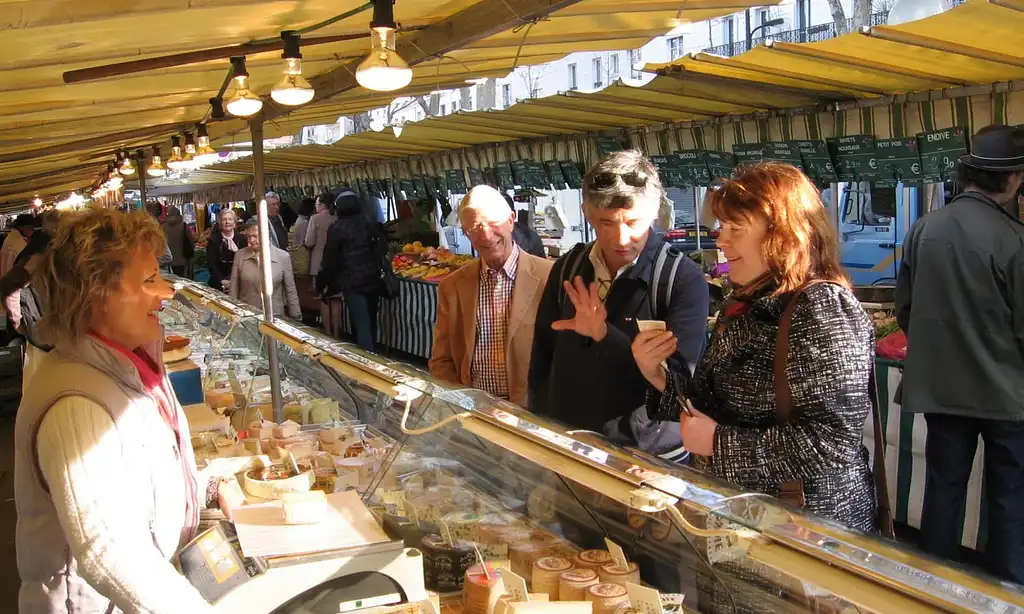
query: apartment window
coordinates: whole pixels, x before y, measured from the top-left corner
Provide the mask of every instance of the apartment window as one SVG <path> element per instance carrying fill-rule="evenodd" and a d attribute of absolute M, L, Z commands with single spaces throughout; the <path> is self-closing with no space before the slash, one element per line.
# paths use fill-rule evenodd
<path fill-rule="evenodd" d="M 541 88 L 537 87 L 534 87 L 531 91 L 531 98 L 535 99 L 541 97 Z"/>
<path fill-rule="evenodd" d="M 447 107 L 445 104 L 441 104 L 440 107 L 440 115 L 443 116 L 447 114 Z"/>
<path fill-rule="evenodd" d="M 631 79 L 639 79 L 643 76 L 641 72 L 637 67 L 641 65 L 642 61 L 641 53 L 641 49 L 637 49 L 629 51 L 629 61 L 631 69 Z"/>
<path fill-rule="evenodd" d="M 510 86 L 509 84 L 502 84 L 502 92 L 503 104 L 506 109 L 512 105 Z"/>
<path fill-rule="evenodd" d="M 603 77 L 602 58 L 598 57 L 592 59 L 593 85 L 595 89 L 603 87 Z"/>
<path fill-rule="evenodd" d="M 452 102 L 452 112 L 455 113 L 459 111 L 459 104 L 460 104 L 458 100 L 456 100 Z"/>
<path fill-rule="evenodd" d="M 683 49 L 683 37 L 681 36 L 668 39 L 669 55 L 670 59 L 675 59 L 680 57 L 684 54 Z"/>
<path fill-rule="evenodd" d="M 766 23 L 769 19 L 769 11 L 766 9 L 760 9 L 758 12 L 758 17 L 757 19 L 758 25 L 762 25 Z"/>
<path fill-rule="evenodd" d="M 577 63 L 572 63 L 568 65 L 568 84 L 569 90 L 578 90 L 578 84 Z"/>
<path fill-rule="evenodd" d="M 617 53 L 610 56 L 610 78 L 618 78 L 620 74 L 620 57 Z"/>

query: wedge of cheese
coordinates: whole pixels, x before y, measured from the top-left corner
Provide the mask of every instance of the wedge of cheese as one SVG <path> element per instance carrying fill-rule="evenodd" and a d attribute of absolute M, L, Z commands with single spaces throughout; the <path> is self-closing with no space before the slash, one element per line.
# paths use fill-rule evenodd
<path fill-rule="evenodd" d="M 283 511 L 284 524 L 315 524 L 323 520 L 328 512 L 328 505 L 324 491 L 315 490 L 310 492 L 292 493 L 285 493 L 281 496 Z"/>

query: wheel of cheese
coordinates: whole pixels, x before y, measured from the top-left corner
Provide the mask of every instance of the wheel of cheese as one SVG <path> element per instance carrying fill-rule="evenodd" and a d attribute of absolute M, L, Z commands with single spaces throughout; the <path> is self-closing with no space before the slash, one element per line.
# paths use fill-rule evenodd
<path fill-rule="evenodd" d="M 250 472 L 245 473 L 243 482 L 245 490 L 249 495 L 263 499 L 279 499 L 282 494 L 304 492 L 309 491 L 315 483 L 315 475 L 312 470 L 308 470 L 298 475 L 287 478 L 274 480 L 261 480 L 250 476 Z"/>
<path fill-rule="evenodd" d="M 612 583 L 624 586 L 626 582 L 631 582 L 635 584 L 640 584 L 640 575 L 638 565 L 634 562 L 629 562 L 627 567 L 623 568 L 613 563 L 602 566 L 598 572 L 601 583 Z"/>
<path fill-rule="evenodd" d="M 511 570 L 518 575 L 526 579 L 531 577 L 535 562 L 539 559 L 550 555 L 549 545 L 546 543 L 529 543 L 509 544 L 509 558 L 511 565 Z"/>
<path fill-rule="evenodd" d="M 580 568 L 590 569 L 596 572 L 603 566 L 611 562 L 611 555 L 605 550 L 588 550 L 578 553 L 574 562 L 575 567 Z"/>
<path fill-rule="evenodd" d="M 560 574 L 573 568 L 572 563 L 564 558 L 553 556 L 547 556 L 539 559 L 534 563 L 532 574 L 532 591 L 536 593 L 543 593 L 549 595 L 550 599 L 554 600 L 558 599 L 559 578 Z"/>
<path fill-rule="evenodd" d="M 463 585 L 466 572 L 474 564 L 476 559 L 472 544 L 468 542 L 460 541 L 450 544 L 438 535 L 426 535 L 422 540 L 424 575 L 426 589 L 443 593 L 457 592 L 463 589 Z"/>
<path fill-rule="evenodd" d="M 589 587 L 599 583 L 599 578 L 596 570 L 576 568 L 568 571 L 562 572 L 559 576 L 559 587 L 557 599 L 561 601 L 584 601 L 586 597 L 586 592 Z"/>
<path fill-rule="evenodd" d="M 163 347 L 163 360 L 165 364 L 168 364 L 184 360 L 190 357 L 191 353 L 190 341 L 183 337 L 173 335 L 166 338 Z"/>
<path fill-rule="evenodd" d="M 586 600 L 594 603 L 594 614 L 613 614 L 618 607 L 625 603 L 629 602 L 626 587 L 617 584 L 605 583 L 601 583 L 590 586 L 587 590 Z"/>
<path fill-rule="evenodd" d="M 447 514 L 441 520 L 447 524 L 453 539 L 457 540 L 472 541 L 475 533 L 475 526 L 478 522 L 480 517 L 476 513 L 469 511 L 460 511 Z"/>
<path fill-rule="evenodd" d="M 478 564 L 472 566 L 466 571 L 463 588 L 463 614 L 490 614 L 493 610 L 494 606 L 501 595 L 503 585 L 500 581 L 497 571 L 493 566 L 485 563 L 486 568 Z"/>

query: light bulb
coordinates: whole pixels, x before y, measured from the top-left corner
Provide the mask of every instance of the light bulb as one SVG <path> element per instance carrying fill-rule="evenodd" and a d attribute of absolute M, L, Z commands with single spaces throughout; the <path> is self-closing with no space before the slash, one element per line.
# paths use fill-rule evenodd
<path fill-rule="evenodd" d="M 38 207 L 42 206 L 43 202 L 41 198 L 37 196 L 36 196 L 33 201 L 33 206 Z"/>
<path fill-rule="evenodd" d="M 263 101 L 252 93 L 248 88 L 248 78 L 244 76 L 235 77 L 237 83 L 236 92 L 232 99 L 227 102 L 226 107 L 227 111 L 233 115 L 240 117 L 248 117 L 257 113 L 262 109 Z"/>
<path fill-rule="evenodd" d="M 274 101 L 287 106 L 297 106 L 308 103 L 313 99 L 315 92 L 313 88 L 302 75 L 301 64 L 301 58 L 285 58 L 284 73 L 280 81 L 272 88 L 271 96 Z"/>
<path fill-rule="evenodd" d="M 118 171 L 121 175 L 128 176 L 135 174 L 136 170 L 130 158 L 131 157 L 126 156 L 119 167 Z"/>
<path fill-rule="evenodd" d="M 217 161 L 219 157 L 217 153 L 210 145 L 210 139 L 208 135 L 206 126 L 201 123 L 198 127 L 197 146 L 196 153 L 193 159 L 193 163 L 197 166 L 203 166 Z"/>
<path fill-rule="evenodd" d="M 158 147 L 154 147 L 150 163 L 146 171 L 148 176 L 153 177 L 161 177 L 165 175 L 167 171 L 162 161 Z"/>
<path fill-rule="evenodd" d="M 396 138 L 400 137 L 403 130 L 403 126 L 400 124 L 393 124 L 392 127 L 394 134 Z"/>
<path fill-rule="evenodd" d="M 176 136 L 172 138 L 172 153 L 166 163 L 166 167 L 173 170 L 181 168 L 183 165 L 182 149 L 180 145 L 180 138 Z"/>
<path fill-rule="evenodd" d="M 412 81 L 412 72 L 407 63 L 395 52 L 394 30 L 387 28 L 374 28 L 371 37 L 372 45 L 370 54 L 361 62 L 356 72 L 356 80 L 363 87 L 376 91 L 393 91 L 407 86 Z"/>

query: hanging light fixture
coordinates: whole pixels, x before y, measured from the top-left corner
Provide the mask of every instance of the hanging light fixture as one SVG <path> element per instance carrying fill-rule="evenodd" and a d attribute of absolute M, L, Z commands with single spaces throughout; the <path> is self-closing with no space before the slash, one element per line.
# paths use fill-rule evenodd
<path fill-rule="evenodd" d="M 121 175 L 128 176 L 135 174 L 136 169 L 132 162 L 131 157 L 129 152 L 125 151 L 122 156 L 123 158 L 118 170 Z"/>
<path fill-rule="evenodd" d="M 224 119 L 226 116 L 224 109 L 223 99 L 219 97 L 209 98 L 209 100 L 211 107 L 211 119 L 217 120 L 220 119 Z"/>
<path fill-rule="evenodd" d="M 391 91 L 403 88 L 411 82 L 412 72 L 408 65 L 396 52 L 395 33 L 397 29 L 393 14 L 393 0 L 373 0 L 374 7 L 373 18 L 370 25 L 371 31 L 371 52 L 356 69 L 356 80 L 362 87 L 377 91 Z"/>
<path fill-rule="evenodd" d="M 227 111 L 233 115 L 240 117 L 248 117 L 257 113 L 262 109 L 263 101 L 249 90 L 249 85 L 248 81 L 249 75 L 247 71 L 244 56 L 236 56 L 231 58 L 233 78 L 236 84 L 236 90 L 234 95 L 226 104 Z"/>
<path fill-rule="evenodd" d="M 43 203 L 42 199 L 40 198 L 38 194 L 36 194 L 32 202 L 32 206 L 36 207 L 40 207 L 44 204 Z"/>
<path fill-rule="evenodd" d="M 302 75 L 301 60 L 302 56 L 299 49 L 299 35 L 293 31 L 286 31 L 281 33 L 281 37 L 284 41 L 284 51 L 281 56 L 284 62 L 282 79 L 272 88 L 271 96 L 274 101 L 280 104 L 288 106 L 298 106 L 310 102 L 314 96 L 315 90 Z"/>
<path fill-rule="evenodd" d="M 197 146 L 196 154 L 193 161 L 198 165 L 206 165 L 217 161 L 219 157 L 216 151 L 211 147 L 206 124 L 199 124 L 197 127 Z"/>
<path fill-rule="evenodd" d="M 178 170 L 184 167 L 184 159 L 182 155 L 182 150 L 180 138 L 174 135 L 171 139 L 171 148 L 172 152 L 166 163 L 166 168 L 173 170 Z"/>
<path fill-rule="evenodd" d="M 167 170 L 162 161 L 159 146 L 153 146 L 152 151 L 152 155 L 150 163 L 146 171 L 148 176 L 153 177 L 162 177 L 166 174 Z"/>

